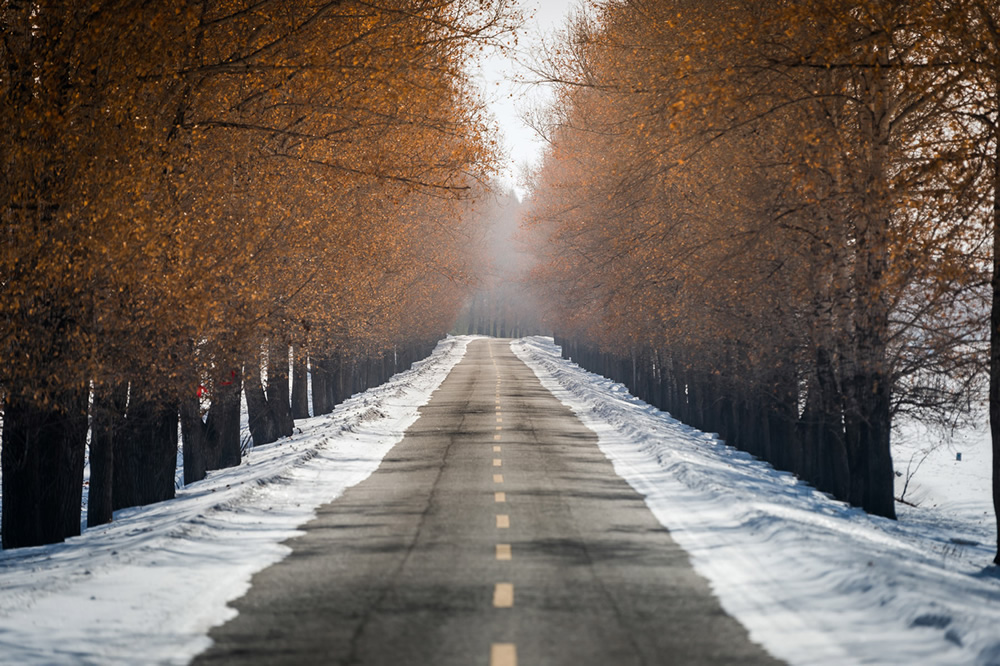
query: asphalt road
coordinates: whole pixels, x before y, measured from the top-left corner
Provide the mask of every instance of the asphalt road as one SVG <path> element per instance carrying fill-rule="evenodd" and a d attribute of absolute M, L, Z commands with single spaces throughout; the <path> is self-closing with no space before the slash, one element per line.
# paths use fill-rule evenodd
<path fill-rule="evenodd" d="M 287 542 L 294 551 L 284 560 L 254 575 L 250 592 L 232 604 L 240 615 L 210 633 L 216 644 L 194 661 L 198 664 L 511 665 L 768 664 L 778 663 L 748 639 L 745 629 L 722 610 L 705 581 L 692 570 L 687 557 L 597 448 L 595 436 L 546 390 L 503 340 L 475 341 L 403 438 L 372 476 L 320 510 L 303 535 Z"/>

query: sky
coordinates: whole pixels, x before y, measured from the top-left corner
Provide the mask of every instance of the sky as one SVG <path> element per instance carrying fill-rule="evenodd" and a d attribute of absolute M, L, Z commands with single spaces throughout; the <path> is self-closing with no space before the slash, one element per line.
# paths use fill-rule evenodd
<path fill-rule="evenodd" d="M 523 197 L 525 190 L 518 182 L 519 174 L 524 165 L 536 165 L 540 159 L 544 144 L 536 134 L 521 118 L 526 110 L 551 98 L 543 86 L 527 84 L 533 77 L 523 63 L 537 59 L 543 39 L 551 39 L 553 32 L 561 28 L 570 12 L 581 4 L 581 0 L 521 0 L 519 4 L 525 21 L 519 33 L 516 52 L 510 57 L 497 53 L 488 54 L 474 75 L 484 89 L 488 105 L 500 128 L 509 157 L 501 179 Z"/>

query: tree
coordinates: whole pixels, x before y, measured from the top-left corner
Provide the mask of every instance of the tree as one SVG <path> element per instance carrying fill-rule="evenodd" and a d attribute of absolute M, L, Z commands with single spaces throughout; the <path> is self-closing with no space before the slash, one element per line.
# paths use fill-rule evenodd
<path fill-rule="evenodd" d="M 6 547 L 52 542 L 78 532 L 89 386 L 94 390 L 94 508 L 91 525 L 110 519 L 113 508 L 172 496 L 178 414 L 184 434 L 185 480 L 195 481 L 211 468 L 239 463 L 238 397 L 245 380 L 260 409 L 265 399 L 279 432 L 291 432 L 287 391 L 281 388 L 286 348 L 308 342 L 311 350 L 361 350 L 385 369 L 386 350 L 402 342 L 426 353 L 428 336 L 448 330 L 434 310 L 425 313 L 427 325 L 373 336 L 342 333 L 359 327 L 351 317 L 398 316 L 397 301 L 429 298 L 453 316 L 456 287 L 428 274 L 455 244 L 401 254 L 396 245 L 440 223 L 438 219 L 413 220 L 414 201 L 462 199 L 476 179 L 488 179 L 494 159 L 480 105 L 469 93 L 463 61 L 480 42 L 507 34 L 512 16 L 506 2 L 386 0 L 382 2 L 174 0 L 168 3 L 108 2 L 7 3 L 0 7 L 3 37 L 0 47 L 0 118 L 11 132 L 0 149 L 5 244 L 0 251 L 0 332 L 4 353 L 3 541 Z M 268 385 L 264 390 L 260 353 L 268 342 Z M 451 205 L 421 207 L 419 214 L 434 217 Z"/>
<path fill-rule="evenodd" d="M 539 175 L 532 205 L 536 228 L 549 242 L 540 276 L 555 307 L 552 325 L 573 353 L 698 427 L 719 432 L 734 443 L 875 514 L 895 516 L 889 433 L 894 412 L 908 408 L 926 415 L 961 406 L 976 385 L 975 318 L 967 315 L 982 275 L 964 259 L 983 237 L 968 221 L 976 212 L 976 172 L 954 110 L 967 91 L 962 74 L 943 57 L 942 24 L 931 3 L 820 0 L 804 3 L 737 4 L 661 2 L 606 3 L 592 19 L 581 15 L 542 75 L 559 85 L 558 105 L 549 122 L 551 147 Z"/>

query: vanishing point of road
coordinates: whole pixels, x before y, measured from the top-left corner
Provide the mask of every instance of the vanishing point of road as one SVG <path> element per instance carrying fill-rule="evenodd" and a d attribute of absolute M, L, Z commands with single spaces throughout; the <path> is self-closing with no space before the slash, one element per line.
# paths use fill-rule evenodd
<path fill-rule="evenodd" d="M 602 666 L 779 663 L 748 639 L 746 630 L 722 610 L 706 581 L 693 571 L 686 555 L 599 450 L 595 435 L 539 383 L 533 372 L 511 352 L 508 340 L 471 341 L 465 356 L 421 410 L 421 416 L 370 477 L 320 509 L 301 535 L 286 542 L 293 550 L 286 559 L 254 575 L 249 593 L 232 603 L 239 615 L 210 633 L 215 645 L 194 660 L 196 664 L 252 664 L 560 666 Z"/>

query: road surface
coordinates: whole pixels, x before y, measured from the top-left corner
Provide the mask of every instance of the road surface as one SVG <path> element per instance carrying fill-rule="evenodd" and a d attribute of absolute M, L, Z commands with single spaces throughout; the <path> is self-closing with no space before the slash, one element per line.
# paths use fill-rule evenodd
<path fill-rule="evenodd" d="M 287 542 L 293 551 L 286 559 L 254 575 L 250 592 L 232 604 L 240 614 L 210 633 L 216 644 L 196 659 L 195 664 L 275 664 L 552 666 L 694 664 L 778 664 L 748 638 L 745 629 L 723 611 L 707 585 L 633 489 L 617 475 L 596 444 L 596 436 L 548 392 L 502 340 L 475 340 L 411 427 L 374 474 L 320 510 L 303 535 Z"/>

